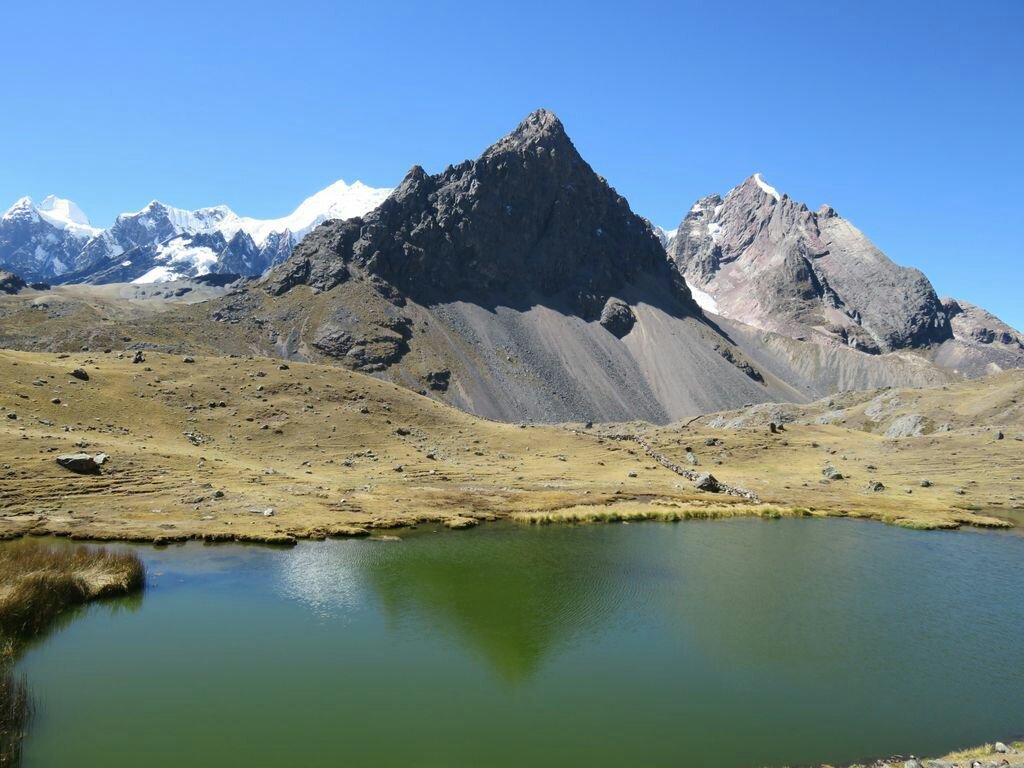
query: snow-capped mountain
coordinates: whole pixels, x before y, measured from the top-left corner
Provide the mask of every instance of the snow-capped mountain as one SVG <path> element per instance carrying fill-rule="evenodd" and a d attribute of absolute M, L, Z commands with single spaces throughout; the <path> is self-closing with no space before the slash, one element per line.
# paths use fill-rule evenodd
<path fill-rule="evenodd" d="M 158 282 L 213 272 L 257 275 L 284 259 L 307 233 L 326 220 L 363 215 L 384 201 L 391 190 L 368 187 L 358 181 L 350 185 L 341 180 L 305 200 L 291 215 L 276 219 L 264 220 L 240 216 L 224 205 L 189 211 L 153 201 L 138 212 L 121 214 L 106 231 L 91 226 L 83 212 L 72 202 L 50 197 L 37 206 L 25 197 L 6 213 L 0 223 L 0 268 L 11 270 L 32 280 L 99 283 L 120 282 Z"/>
<path fill-rule="evenodd" d="M 102 231 L 92 227 L 84 213 L 71 201 L 49 196 L 36 205 L 30 197 L 22 197 L 0 217 L 0 269 L 10 270 L 30 281 L 53 280 L 75 268 L 75 261 L 86 243 Z"/>

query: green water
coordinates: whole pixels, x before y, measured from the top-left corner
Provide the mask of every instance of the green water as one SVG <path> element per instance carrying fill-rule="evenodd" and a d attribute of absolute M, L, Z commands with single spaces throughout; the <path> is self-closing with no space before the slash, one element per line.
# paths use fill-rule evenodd
<path fill-rule="evenodd" d="M 88 768 L 95 766 L 771 766 L 845 761 L 900 752 L 929 753 L 1024 733 L 1024 536 L 981 532 L 927 533 L 847 520 L 736 521 L 523 529 L 495 524 L 460 533 L 419 531 L 400 543 L 353 541 L 311 542 L 286 550 L 230 545 L 140 549 L 151 577 L 144 597 L 89 607 L 30 651 L 22 661 L 40 708 L 25 750 L 28 768 Z"/>

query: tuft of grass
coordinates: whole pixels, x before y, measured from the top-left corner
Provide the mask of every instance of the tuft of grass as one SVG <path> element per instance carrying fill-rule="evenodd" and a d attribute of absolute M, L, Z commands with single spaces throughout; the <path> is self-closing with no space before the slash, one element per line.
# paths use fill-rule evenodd
<path fill-rule="evenodd" d="M 12 768 L 20 763 L 24 736 L 33 714 L 33 707 L 26 677 L 14 672 L 13 667 L 18 651 L 26 641 L 41 634 L 69 609 L 98 598 L 134 592 L 144 586 L 144 568 L 137 554 L 109 551 L 80 545 L 73 547 L 47 547 L 35 541 L 20 541 L 0 546 L 0 768 Z"/>
<path fill-rule="evenodd" d="M 22 743 L 33 713 L 33 708 L 25 676 L 16 674 L 12 671 L 9 658 L 0 661 L 0 767 L 5 768 L 18 765 L 21 759 Z M 9 653 L 11 649 L 5 648 L 3 653 Z"/>
<path fill-rule="evenodd" d="M 70 608 L 98 598 L 129 593 L 143 588 L 145 579 L 144 568 L 138 556 L 130 552 L 111 552 L 104 549 L 84 546 L 68 547 L 48 547 L 33 541 L 19 541 L 0 547 L 0 636 L 12 643 L 17 643 L 37 635 L 47 628 L 59 615 Z"/>
<path fill-rule="evenodd" d="M 710 506 L 685 505 L 662 502 L 621 502 L 608 505 L 577 505 L 551 510 L 517 513 L 511 517 L 518 522 L 535 525 L 562 523 L 577 524 L 656 521 L 661 522 L 679 522 L 697 520 L 714 520 L 745 517 L 760 517 L 766 519 L 780 519 L 784 517 L 803 517 L 813 515 L 810 510 L 803 508 L 784 508 L 755 504 L 734 504 Z"/>

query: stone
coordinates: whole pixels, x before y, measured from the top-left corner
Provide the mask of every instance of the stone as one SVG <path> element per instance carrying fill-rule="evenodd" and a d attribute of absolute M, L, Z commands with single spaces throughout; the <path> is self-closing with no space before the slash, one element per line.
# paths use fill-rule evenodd
<path fill-rule="evenodd" d="M 870 481 L 866 486 L 866 490 L 870 492 L 881 492 L 885 490 L 885 486 L 882 482 L 878 481 Z"/>
<path fill-rule="evenodd" d="M 636 321 L 636 317 L 627 303 L 615 297 L 609 297 L 601 312 L 599 323 L 618 338 L 622 338 L 629 333 Z"/>
<path fill-rule="evenodd" d="M 822 471 L 823 476 L 829 480 L 844 480 L 844 475 L 833 466 L 829 464 L 824 467 Z"/>
<path fill-rule="evenodd" d="M 927 488 L 932 486 L 932 482 L 930 480 L 926 479 L 922 479 L 919 484 L 919 486 L 923 488 Z"/>
<path fill-rule="evenodd" d="M 82 368 L 77 368 L 70 372 L 70 375 L 74 378 L 84 381 L 88 381 L 90 378 L 89 374 Z"/>
<path fill-rule="evenodd" d="M 720 492 L 722 488 L 718 480 L 711 473 L 705 473 L 698 476 L 693 482 L 694 487 L 702 491 L 714 493 Z"/>
<path fill-rule="evenodd" d="M 106 461 L 108 457 L 104 454 L 96 454 L 95 456 L 84 453 L 68 454 L 57 456 L 54 460 L 62 467 L 78 474 L 99 474 L 102 466 Z"/>
<path fill-rule="evenodd" d="M 265 517 L 272 517 L 276 514 L 273 508 L 267 508 L 263 510 L 262 515 Z"/>
<path fill-rule="evenodd" d="M 135 364 L 139 364 L 145 362 L 146 358 L 145 353 L 141 350 L 135 350 L 131 363 Z"/>
<path fill-rule="evenodd" d="M 187 355 L 182 358 L 182 362 L 186 364 L 190 364 L 195 363 L 195 359 L 191 356 Z"/>
<path fill-rule="evenodd" d="M 994 752 L 1005 754 L 1010 752 L 1009 747 L 1005 743 L 997 741 L 994 745 Z"/>

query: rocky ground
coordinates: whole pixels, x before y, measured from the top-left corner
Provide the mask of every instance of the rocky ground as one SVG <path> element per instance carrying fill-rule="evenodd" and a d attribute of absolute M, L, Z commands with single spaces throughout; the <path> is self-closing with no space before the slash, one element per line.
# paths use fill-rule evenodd
<path fill-rule="evenodd" d="M 927 759 L 912 757 L 896 757 L 871 763 L 867 766 L 850 766 L 850 768 L 1024 768 L 1024 742 L 1019 741 L 1010 743 L 997 742 L 977 748 L 955 752 L 941 758 Z M 828 765 L 821 768 L 830 768 Z"/>

